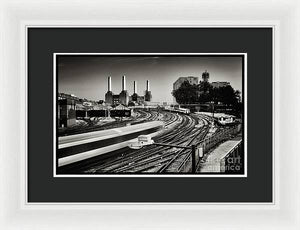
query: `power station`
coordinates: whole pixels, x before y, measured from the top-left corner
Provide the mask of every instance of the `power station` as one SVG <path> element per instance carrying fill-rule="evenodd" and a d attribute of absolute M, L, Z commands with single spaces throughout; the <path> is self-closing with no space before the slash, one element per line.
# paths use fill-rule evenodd
<path fill-rule="evenodd" d="M 130 97 L 128 92 L 126 89 L 126 76 L 122 76 L 122 91 L 118 94 L 114 94 L 112 91 L 111 77 L 108 77 L 108 90 L 105 95 L 105 101 L 107 104 L 114 105 L 120 104 L 127 105 L 130 101 L 138 103 L 142 103 L 145 101 L 150 102 L 152 98 L 152 95 L 150 89 L 150 83 L 148 79 L 146 82 L 146 88 L 145 95 L 140 97 L 137 93 L 137 82 L 135 81 L 134 80 L 133 85 L 134 91 L 133 93 Z"/>
<path fill-rule="evenodd" d="M 122 90 L 120 94 L 119 95 L 119 104 L 128 105 L 129 99 L 129 95 L 126 89 L 126 77 L 124 76 L 122 76 Z"/>
<path fill-rule="evenodd" d="M 150 102 L 152 98 L 152 95 L 150 89 L 150 83 L 148 79 L 146 82 L 145 100 L 145 101 Z"/>
<path fill-rule="evenodd" d="M 131 100 L 137 102 L 138 100 L 137 88 L 137 84 L 135 80 L 134 83 L 134 92 L 131 97 Z"/>

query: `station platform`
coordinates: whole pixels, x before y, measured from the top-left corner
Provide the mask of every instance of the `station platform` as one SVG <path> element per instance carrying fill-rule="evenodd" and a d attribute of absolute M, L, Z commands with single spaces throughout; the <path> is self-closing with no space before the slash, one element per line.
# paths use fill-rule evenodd
<path fill-rule="evenodd" d="M 201 163 L 200 168 L 196 171 L 200 172 L 205 173 L 220 173 L 221 171 L 221 160 L 237 145 L 241 142 L 242 138 L 241 136 L 238 136 L 221 144 L 211 152 L 209 154 L 204 163 Z"/>

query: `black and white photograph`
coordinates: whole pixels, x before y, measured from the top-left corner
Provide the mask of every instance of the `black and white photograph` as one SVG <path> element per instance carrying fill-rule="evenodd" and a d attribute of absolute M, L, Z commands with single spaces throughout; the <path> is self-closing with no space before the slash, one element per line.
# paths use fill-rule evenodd
<path fill-rule="evenodd" d="M 244 124 L 245 98 L 244 91 L 246 54 L 59 54 L 55 54 L 56 92 L 56 146 L 55 165 L 57 175 L 183 175 L 187 174 L 200 175 L 226 175 L 245 176 L 246 167 L 245 163 L 246 155 L 244 149 Z"/>

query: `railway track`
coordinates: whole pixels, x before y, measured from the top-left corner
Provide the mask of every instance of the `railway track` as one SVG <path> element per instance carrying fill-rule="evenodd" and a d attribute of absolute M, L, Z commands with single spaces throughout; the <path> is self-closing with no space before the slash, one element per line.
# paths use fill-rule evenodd
<path fill-rule="evenodd" d="M 146 146 L 146 147 L 140 150 L 130 150 L 126 151 L 120 156 L 116 158 L 111 158 L 107 159 L 101 162 L 104 164 L 99 165 L 99 163 L 94 163 L 93 168 L 87 171 L 89 173 L 94 172 L 92 173 L 99 172 L 97 173 L 104 171 L 102 172 L 112 171 L 115 169 L 119 168 L 124 165 L 132 164 L 133 160 L 133 158 L 142 160 L 141 159 L 149 157 L 154 152 L 158 152 L 162 150 L 163 149 L 162 147 L 152 146 Z M 175 115 L 175 120 L 173 115 L 170 116 L 173 118 L 173 123 L 177 122 L 178 119 L 180 119 L 178 115 Z M 164 135 L 162 135 L 153 139 L 157 142 L 160 141 L 162 140 L 160 139 L 164 137 Z M 172 130 L 166 132 L 167 136 L 171 135 L 169 134 Z M 181 126 L 183 125 L 184 126 L 185 124 L 184 122 L 184 124 L 180 124 Z M 170 123 L 166 124 L 170 126 Z"/>
<path fill-rule="evenodd" d="M 175 162 L 179 162 L 190 152 L 186 150 L 179 150 L 173 147 L 166 147 L 151 145 L 152 146 L 147 146 L 140 150 L 126 150 L 121 156 L 107 159 L 101 162 L 97 162 L 82 169 L 84 173 L 127 173 L 150 172 L 171 172 L 176 166 Z M 151 115 L 148 115 L 148 119 L 158 119 L 158 117 L 165 121 L 166 126 L 170 126 L 173 125 L 172 129 L 167 130 L 160 135 L 154 138 L 155 143 L 164 143 L 187 146 L 204 138 L 208 129 L 207 125 L 211 122 L 207 118 L 203 117 L 190 116 L 186 115 L 180 115 L 172 113 L 165 113 L 161 115 L 157 112 L 152 112 Z M 195 128 L 195 125 L 202 123 L 201 129 Z"/>
<path fill-rule="evenodd" d="M 169 173 L 180 172 L 186 162 L 190 160 L 192 152 L 189 148 L 188 150 L 181 150 L 178 154 L 173 157 L 174 158 L 162 167 L 160 169 L 158 172 L 162 173 L 166 172 Z M 199 132 L 198 135 L 195 136 L 191 138 L 191 139 L 188 143 L 188 145 L 196 144 L 197 143 L 204 139 L 209 129 L 204 126 Z"/>

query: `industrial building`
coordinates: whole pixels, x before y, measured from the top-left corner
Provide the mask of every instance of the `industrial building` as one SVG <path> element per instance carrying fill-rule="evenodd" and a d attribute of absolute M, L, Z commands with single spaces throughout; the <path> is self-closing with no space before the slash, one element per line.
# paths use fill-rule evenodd
<path fill-rule="evenodd" d="M 68 127 L 72 125 L 76 124 L 76 102 L 74 99 L 66 98 L 60 98 L 58 99 L 57 116 L 58 114 L 57 119 L 58 127 Z"/>
<path fill-rule="evenodd" d="M 217 81 L 219 82 L 212 82 L 211 84 L 213 88 L 217 88 L 229 86 L 231 84 L 228 82 L 221 82 Z"/>
<path fill-rule="evenodd" d="M 97 110 L 101 110 L 100 106 L 101 107 L 103 107 L 96 102 L 85 99 L 82 99 L 72 94 L 58 93 L 57 98 L 57 126 L 60 128 L 64 128 L 69 127 L 76 124 L 76 118 L 79 117 L 87 117 L 88 111 Z"/>
<path fill-rule="evenodd" d="M 137 83 L 138 82 L 134 81 L 134 91 L 130 98 L 128 99 L 131 101 L 137 103 L 135 104 L 140 104 L 144 103 L 145 99 L 145 97 L 143 96 L 139 96 L 137 93 Z"/>
<path fill-rule="evenodd" d="M 116 104 L 120 104 L 127 105 L 129 101 L 129 95 L 127 90 L 126 89 L 126 77 L 124 76 L 122 76 L 122 92 L 121 90 L 120 94 L 113 94 L 112 90 L 111 89 L 111 77 L 108 77 L 108 90 L 106 94 L 105 95 L 105 102 L 112 105 Z"/>
<path fill-rule="evenodd" d="M 108 77 L 108 90 L 106 94 L 105 95 L 105 102 L 109 104 L 114 104 L 113 101 L 113 94 L 111 88 L 111 77 Z"/>
<path fill-rule="evenodd" d="M 122 75 L 122 91 L 118 94 L 114 94 L 112 91 L 111 86 L 111 77 L 108 77 L 108 90 L 105 95 L 105 103 L 112 105 L 116 105 L 120 104 L 124 105 L 128 105 L 129 102 L 132 101 L 138 104 L 140 104 L 146 101 L 150 102 L 152 98 L 152 95 L 150 89 L 150 83 L 147 79 L 146 86 L 145 96 L 139 96 L 137 93 L 137 83 L 138 82 L 134 81 L 134 91 L 132 95 L 130 97 L 128 92 L 126 89 L 126 77 Z"/>
<path fill-rule="evenodd" d="M 138 99 L 137 88 L 137 84 L 135 80 L 134 82 L 134 91 L 131 97 L 131 101 L 136 101 L 136 103 Z"/>
<path fill-rule="evenodd" d="M 148 79 L 146 82 L 145 100 L 145 101 L 150 102 L 151 102 L 152 96 L 150 89 L 150 83 Z"/>
<path fill-rule="evenodd" d="M 187 81 L 192 85 L 198 85 L 199 82 L 199 78 L 197 77 L 191 76 L 187 76 L 189 77 L 179 77 L 173 84 L 173 90 L 177 90 L 181 86 L 183 82 Z"/>
<path fill-rule="evenodd" d="M 173 84 L 173 90 L 177 90 L 181 86 L 183 82 L 187 81 L 192 85 L 198 85 L 199 83 L 198 77 L 189 76 L 187 77 L 179 77 Z M 218 81 L 216 82 L 212 82 L 211 85 L 212 87 L 217 88 L 229 86 L 231 84 L 228 82 L 222 82 Z M 206 69 L 205 72 L 202 73 L 202 82 L 209 82 L 209 73 Z"/>

